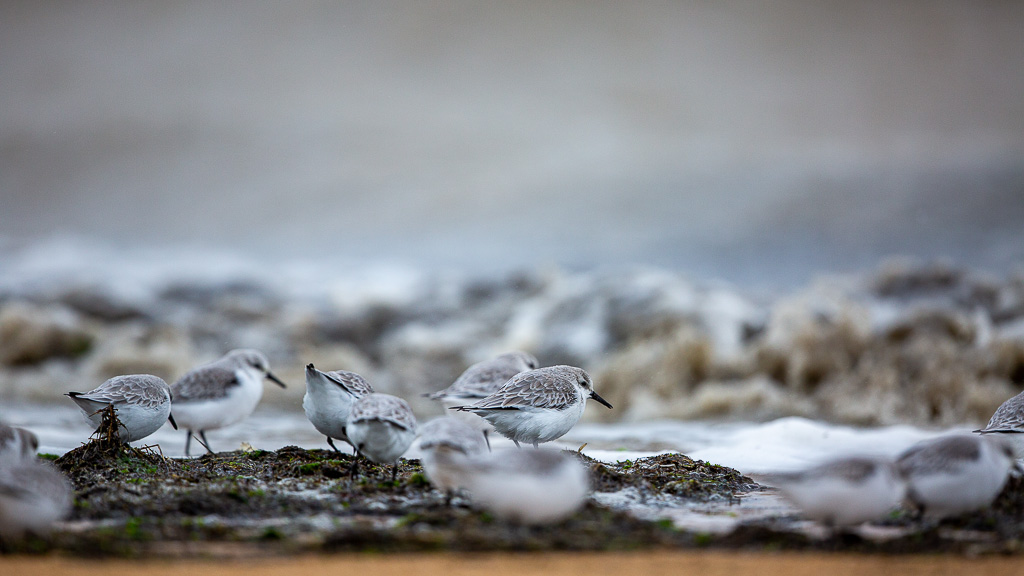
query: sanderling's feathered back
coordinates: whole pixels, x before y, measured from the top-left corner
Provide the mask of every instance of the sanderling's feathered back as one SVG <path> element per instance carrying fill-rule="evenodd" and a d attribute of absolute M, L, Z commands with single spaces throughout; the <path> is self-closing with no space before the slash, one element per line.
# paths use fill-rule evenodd
<path fill-rule="evenodd" d="M 113 406 L 119 423 L 119 439 L 123 442 L 130 442 L 145 438 L 161 427 L 165 421 L 169 421 L 177 429 L 172 411 L 172 397 L 170 389 L 166 382 L 157 376 L 145 374 L 117 376 L 106 381 L 95 389 L 86 393 L 71 392 L 67 394 L 79 407 L 91 423 L 98 428 L 102 421 L 102 411 L 109 406 Z"/>
<path fill-rule="evenodd" d="M 995 436 L 977 436 L 965 434 L 955 434 L 924 441 L 913 446 L 898 457 L 897 465 L 908 484 L 907 498 L 927 516 L 940 519 L 961 514 L 989 506 L 1001 491 L 1014 464 L 1013 448 L 1002 438 Z"/>
<path fill-rule="evenodd" d="M 462 487 L 458 474 L 452 473 L 452 467 L 445 463 L 454 457 L 480 457 L 488 451 L 485 440 L 477 428 L 470 425 L 459 419 L 447 417 L 438 417 L 419 427 L 419 447 L 422 453 L 421 462 L 427 477 L 434 487 L 449 494 Z"/>
<path fill-rule="evenodd" d="M 859 457 L 846 457 L 832 460 L 799 472 L 772 474 L 765 475 L 764 482 L 778 488 L 784 496 L 800 508 L 804 516 L 830 527 L 841 526 L 851 526 L 882 518 L 890 511 L 899 505 L 906 491 L 906 485 L 891 461 L 877 458 Z"/>
<path fill-rule="evenodd" d="M 70 484 L 59 471 L 48 463 L 31 460 L 17 463 L 9 467 L 0 468 L 0 538 L 17 538 L 28 532 L 43 534 L 49 531 L 52 523 L 66 517 L 70 510 L 72 501 Z"/>
<path fill-rule="evenodd" d="M 231 350 L 218 361 L 190 370 L 172 385 L 174 412 L 179 422 L 188 432 L 185 448 L 187 456 L 193 431 L 198 431 L 200 438 L 208 451 L 212 452 L 204 431 L 232 425 L 248 417 L 259 403 L 263 393 L 263 379 L 269 379 L 283 388 L 285 384 L 270 371 L 267 357 L 259 351 L 247 349 Z"/>
<path fill-rule="evenodd" d="M 336 451 L 341 451 L 334 445 L 333 438 L 349 442 L 346 427 L 352 407 L 356 400 L 374 392 L 372 386 L 361 376 L 353 372 L 343 371 L 332 371 L 326 372 L 317 370 L 311 362 L 306 368 L 306 390 L 302 404 L 306 416 L 318 431 L 326 436 L 328 444 Z"/>
<path fill-rule="evenodd" d="M 467 368 L 448 388 L 426 395 L 431 399 L 443 401 L 452 401 L 462 403 L 483 398 L 495 392 L 510 379 L 518 373 L 538 368 L 539 364 L 536 358 L 527 352 L 517 351 L 499 355 L 493 358 L 476 363 Z"/>
<path fill-rule="evenodd" d="M 558 522 L 570 516 L 584 504 L 589 488 L 589 478 L 586 469 L 577 461 L 555 450 L 543 449 L 526 451 L 507 449 L 469 457 L 463 456 L 450 459 L 444 463 L 448 473 L 457 478 L 457 482 L 469 492 L 473 504 L 489 511 L 500 518 L 527 524 L 544 524 Z"/>
<path fill-rule="evenodd" d="M 350 442 L 360 454 L 379 464 L 394 464 L 392 480 L 397 473 L 397 460 L 408 449 L 415 437 L 417 424 L 414 414 L 405 400 L 388 394 L 372 393 L 357 400 L 352 408 L 346 430 Z"/>
<path fill-rule="evenodd" d="M 564 435 L 577 423 L 583 412 L 588 398 L 592 398 L 609 408 L 613 407 L 595 392 L 589 375 L 582 368 L 560 365 L 522 372 L 513 377 L 494 393 L 472 404 L 454 407 L 455 410 L 472 412 L 488 420 L 498 432 L 513 440 L 517 446 L 522 442 L 537 444 L 554 440 Z"/>
<path fill-rule="evenodd" d="M 1004 438 L 1013 446 L 1016 458 L 1024 458 L 1024 391 L 1007 400 L 997 408 L 986 427 L 973 432 L 985 435 L 991 435 Z"/>
<path fill-rule="evenodd" d="M 521 350 L 502 354 L 490 359 L 473 364 L 468 368 L 446 389 L 424 395 L 434 400 L 440 401 L 445 408 L 451 408 L 479 400 L 495 392 L 518 373 L 538 368 L 540 364 L 535 357 Z M 488 421 L 471 412 L 449 412 L 451 416 L 461 419 L 481 432 L 489 449 L 489 434 L 494 428 Z"/>
<path fill-rule="evenodd" d="M 13 465 L 18 462 L 35 459 L 39 444 L 38 437 L 32 432 L 27 429 L 0 424 L 0 468 Z"/>

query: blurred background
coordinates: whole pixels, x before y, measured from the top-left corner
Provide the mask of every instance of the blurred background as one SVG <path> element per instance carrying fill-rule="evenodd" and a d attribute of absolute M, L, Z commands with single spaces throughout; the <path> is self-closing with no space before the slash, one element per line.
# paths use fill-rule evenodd
<path fill-rule="evenodd" d="M 814 2 L 798 0 L 753 5 L 745 2 L 373 2 L 159 2 L 2 2 L 0 45 L 0 232 L 8 243 L 30 243 L 58 234 L 124 245 L 181 245 L 291 259 L 383 260 L 432 268 L 499 270 L 548 264 L 577 268 L 647 264 L 754 285 L 794 285 L 824 270 L 860 270 L 893 253 L 942 258 L 995 270 L 1024 258 L 1024 11 L 1014 2 Z"/>
<path fill-rule="evenodd" d="M 172 380 L 191 367 L 241 345 L 262 348 L 293 387 L 282 400 L 294 405 L 305 363 L 364 371 L 384 390 L 411 395 L 446 386 L 470 363 L 512 348 L 530 349 L 545 363 L 574 362 L 596 373 L 600 391 L 621 409 L 602 418 L 755 418 L 800 415 L 861 424 L 981 422 L 1024 382 L 1024 4 L 998 1 L 798 2 L 181 2 L 1 2 L 0 21 L 0 398 L 40 399 L 120 373 L 145 370 Z"/>

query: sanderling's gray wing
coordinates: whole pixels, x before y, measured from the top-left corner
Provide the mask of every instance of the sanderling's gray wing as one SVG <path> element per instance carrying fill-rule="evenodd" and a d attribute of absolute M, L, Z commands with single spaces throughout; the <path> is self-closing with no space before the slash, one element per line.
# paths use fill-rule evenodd
<path fill-rule="evenodd" d="M 471 365 L 448 388 L 426 395 L 432 399 L 437 400 L 445 398 L 461 398 L 466 399 L 483 398 L 495 392 L 510 379 L 518 373 L 536 368 L 538 364 L 536 358 L 525 352 L 511 352 Z"/>
<path fill-rule="evenodd" d="M 937 473 L 955 471 L 966 465 L 977 461 L 981 456 L 981 438 L 962 435 L 955 435 L 922 442 L 908 449 L 900 455 L 897 461 L 898 468 L 905 476 L 916 475 L 925 475 Z"/>
<path fill-rule="evenodd" d="M 156 408 L 167 400 L 164 394 L 167 385 L 161 378 L 150 375 L 140 374 L 134 375 L 117 376 L 108 380 L 92 391 L 81 394 L 72 394 L 76 398 L 88 400 L 100 404 L 133 404 L 148 408 Z"/>
<path fill-rule="evenodd" d="M 1004 402 L 994 413 L 986 427 L 977 431 L 982 433 L 999 432 L 1024 432 L 1024 391 Z"/>
<path fill-rule="evenodd" d="M 339 371 L 322 372 L 327 379 L 333 382 L 358 399 L 374 392 L 370 384 L 359 374 L 352 372 L 339 370 Z"/>
<path fill-rule="evenodd" d="M 878 461 L 866 458 L 852 457 L 827 462 L 814 468 L 811 472 L 819 478 L 837 478 L 854 483 L 861 483 L 876 473 L 878 469 L 882 464 Z"/>
<path fill-rule="evenodd" d="M 212 364 L 192 370 L 182 376 L 171 388 L 174 403 L 218 399 L 227 396 L 229 388 L 239 385 L 234 369 L 216 364 Z"/>
<path fill-rule="evenodd" d="M 377 420 L 390 423 L 408 430 L 416 430 L 416 419 L 410 407 L 406 401 L 400 398 L 384 394 L 374 393 L 363 397 L 354 404 L 350 416 L 350 421 L 355 422 L 363 420 Z"/>
<path fill-rule="evenodd" d="M 576 387 L 573 379 L 575 375 L 557 366 L 518 373 L 497 391 L 485 398 L 463 408 L 468 411 L 485 410 L 499 410 L 541 408 L 559 410 L 565 409 L 577 401 Z"/>

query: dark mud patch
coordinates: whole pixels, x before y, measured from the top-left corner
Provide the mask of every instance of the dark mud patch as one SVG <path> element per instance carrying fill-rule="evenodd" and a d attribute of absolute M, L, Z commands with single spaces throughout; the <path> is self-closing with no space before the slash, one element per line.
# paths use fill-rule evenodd
<path fill-rule="evenodd" d="M 808 536 L 796 514 L 742 522 L 725 534 L 713 534 L 676 528 L 670 520 L 641 520 L 626 509 L 605 506 L 592 501 L 572 517 L 556 525 L 530 527 L 499 521 L 458 495 L 448 505 L 445 495 L 431 488 L 417 460 L 401 460 L 396 481 L 391 482 L 391 467 L 361 461 L 359 475 L 351 477 L 352 456 L 331 451 L 287 447 L 277 451 L 239 451 L 204 455 L 194 459 L 168 459 L 153 451 L 110 447 L 100 449 L 93 442 L 70 452 L 54 462 L 75 485 L 75 504 L 72 516 L 47 537 L 0 543 L 4 552 L 41 553 L 50 552 L 89 557 L 198 557 L 261 556 L 334 551 L 469 551 L 620 550 L 705 547 L 762 550 L 825 550 L 894 553 L 915 552 L 1007 553 L 1024 550 L 1024 480 L 1013 480 L 991 510 L 930 526 L 909 514 L 898 514 L 881 525 L 900 534 L 880 541 L 849 533 Z M 591 471 L 594 491 L 608 493 L 627 491 L 677 507 L 715 506 L 737 511 L 747 497 L 764 489 L 735 470 L 672 454 L 606 464 L 573 452 Z"/>

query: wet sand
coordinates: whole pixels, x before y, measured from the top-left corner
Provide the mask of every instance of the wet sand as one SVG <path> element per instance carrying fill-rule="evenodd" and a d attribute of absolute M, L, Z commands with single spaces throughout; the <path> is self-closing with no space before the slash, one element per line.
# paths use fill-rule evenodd
<path fill-rule="evenodd" d="M 805 553 L 669 552 L 613 553 L 476 554 L 432 554 L 307 556 L 294 559 L 274 559 L 219 561 L 152 562 L 119 560 L 101 561 L 51 557 L 40 558 L 24 557 L 0 558 L 0 571 L 7 576 L 33 575 L 38 576 L 74 573 L 81 576 L 112 576 L 144 573 L 148 576 L 210 575 L 223 576 L 259 576 L 265 574 L 293 575 L 359 573 L 380 576 L 418 574 L 416 576 L 478 574 L 493 576 L 518 576 L 528 573 L 569 576 L 642 573 L 647 575 L 688 573 L 708 576 L 752 573 L 789 576 L 828 573 L 833 576 L 881 573 L 907 575 L 921 574 L 936 575 L 972 572 L 993 576 L 1021 573 L 1021 560 L 1015 557 L 991 556 L 975 558 L 934 555 L 895 556 Z"/>

